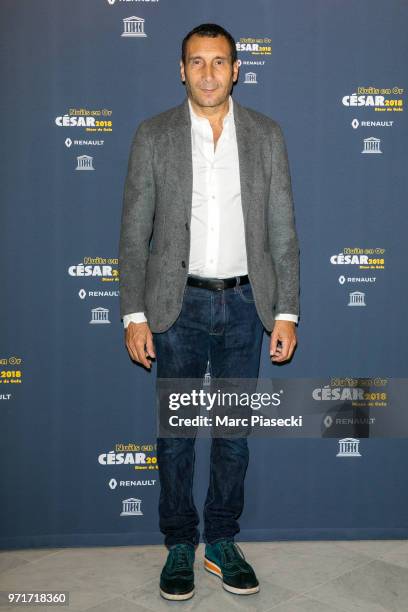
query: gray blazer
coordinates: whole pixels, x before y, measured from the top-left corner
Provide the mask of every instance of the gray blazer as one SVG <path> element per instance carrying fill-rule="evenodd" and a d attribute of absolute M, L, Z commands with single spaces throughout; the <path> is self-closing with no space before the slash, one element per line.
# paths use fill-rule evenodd
<path fill-rule="evenodd" d="M 189 261 L 193 171 L 192 166 L 191 124 L 187 97 L 183 103 L 140 123 L 132 141 L 124 190 L 119 249 L 119 262 L 120 316 L 144 310 L 151 332 L 163 332 L 173 324 L 180 313 L 188 274 Z M 278 123 L 264 114 L 242 106 L 234 98 L 234 115 L 238 148 L 242 204 L 244 219 L 248 272 L 254 295 L 257 312 L 265 328 L 270 332 L 274 325 L 274 315 L 278 313 L 299 314 L 299 249 L 294 217 L 292 190 L 286 147 L 282 131 Z"/>

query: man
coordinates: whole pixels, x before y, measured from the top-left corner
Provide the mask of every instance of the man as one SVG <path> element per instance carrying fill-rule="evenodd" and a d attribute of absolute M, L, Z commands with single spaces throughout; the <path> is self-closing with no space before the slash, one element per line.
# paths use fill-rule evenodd
<path fill-rule="evenodd" d="M 264 327 L 271 334 L 270 353 L 275 364 L 291 359 L 296 343 L 295 325 L 299 314 L 298 296 L 299 255 L 286 146 L 279 124 L 265 115 L 239 105 L 230 94 L 239 72 L 235 41 L 226 30 L 215 24 L 202 24 L 187 34 L 183 41 L 180 71 L 188 97 L 178 106 L 140 123 L 132 143 L 125 187 L 119 252 L 121 313 L 126 330 L 126 345 L 132 359 L 150 369 L 151 359 L 157 357 L 157 378 L 203 378 L 209 360 L 212 377 L 257 379 Z M 205 568 L 221 578 L 224 589 L 237 594 L 251 594 L 260 590 L 255 573 L 234 540 L 244 501 L 244 479 L 248 461 L 247 438 L 212 438 L 210 480 L 204 511 Z M 169 600 L 189 599 L 194 593 L 193 563 L 200 536 L 197 526 L 200 520 L 192 496 L 194 461 L 194 438 L 157 438 L 157 453 L 161 489 L 159 507 L 160 525 L 169 553 L 160 578 L 160 594 Z"/>

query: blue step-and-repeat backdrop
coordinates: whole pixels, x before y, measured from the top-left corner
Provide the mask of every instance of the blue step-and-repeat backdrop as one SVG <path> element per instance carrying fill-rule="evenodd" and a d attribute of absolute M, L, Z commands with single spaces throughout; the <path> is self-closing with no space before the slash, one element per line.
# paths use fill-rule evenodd
<path fill-rule="evenodd" d="M 2 160 L 0 237 L 2 270 L 0 369 L 1 475 L 0 540 L 1 548 L 161 543 L 158 525 L 159 472 L 156 457 L 155 385 L 156 365 L 150 374 L 130 360 L 125 345 L 118 298 L 118 244 L 123 191 L 131 140 L 139 122 L 182 102 L 186 92 L 178 74 L 182 37 L 200 22 L 216 22 L 228 29 L 237 41 L 241 75 L 232 95 L 242 104 L 264 113 L 279 121 L 287 141 L 301 254 L 301 307 L 297 351 L 289 364 L 273 365 L 269 357 L 269 337 L 265 334 L 260 377 L 303 380 L 305 405 L 313 401 L 321 420 L 320 435 L 250 438 L 250 463 L 246 479 L 246 500 L 238 540 L 400 538 L 408 537 L 407 428 L 404 424 L 408 347 L 406 325 L 407 296 L 406 243 L 408 234 L 406 121 L 408 38 L 408 6 L 404 0 L 291 0 L 206 0 L 3 0 L 1 6 Z M 197 439 L 195 497 L 201 510 L 207 487 L 209 439 Z M 302 412 L 301 394 L 293 411 Z"/>

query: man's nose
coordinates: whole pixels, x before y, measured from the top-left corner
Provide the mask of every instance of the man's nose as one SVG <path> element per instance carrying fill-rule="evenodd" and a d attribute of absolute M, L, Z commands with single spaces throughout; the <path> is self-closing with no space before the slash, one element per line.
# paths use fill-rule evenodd
<path fill-rule="evenodd" d="M 203 78 L 206 80 L 211 80 L 213 77 L 213 66 L 210 64 L 208 64 L 204 66 L 203 71 Z"/>

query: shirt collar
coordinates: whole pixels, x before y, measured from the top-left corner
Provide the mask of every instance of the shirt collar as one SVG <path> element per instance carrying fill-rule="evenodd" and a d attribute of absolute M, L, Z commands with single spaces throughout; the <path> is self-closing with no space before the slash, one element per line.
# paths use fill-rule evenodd
<path fill-rule="evenodd" d="M 229 109 L 226 115 L 223 120 L 223 125 L 224 125 L 232 119 L 232 121 L 234 117 L 233 100 L 231 95 L 229 95 Z M 197 115 L 193 108 L 189 98 L 188 99 L 189 109 L 190 113 L 190 117 L 192 122 L 197 121 L 210 121 L 205 117 L 204 117 Z"/>

